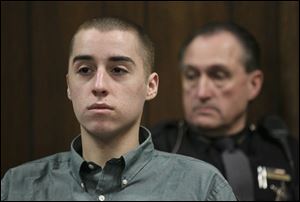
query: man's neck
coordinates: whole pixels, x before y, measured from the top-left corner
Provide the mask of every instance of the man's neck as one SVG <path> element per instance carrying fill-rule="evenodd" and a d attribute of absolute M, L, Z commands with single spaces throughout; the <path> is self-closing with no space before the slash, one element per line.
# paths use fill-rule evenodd
<path fill-rule="evenodd" d="M 246 126 L 246 121 L 244 117 L 243 119 L 241 119 L 232 126 L 232 125 L 220 127 L 218 128 L 203 128 L 191 125 L 192 129 L 199 132 L 199 133 L 204 135 L 208 137 L 222 137 L 226 136 L 228 137 L 233 136 L 238 133 L 242 131 Z"/>
<path fill-rule="evenodd" d="M 228 137 L 233 136 L 237 134 L 243 130 L 244 130 L 245 126 L 244 126 L 240 128 L 236 128 L 235 130 L 228 130 L 224 129 L 216 130 L 198 129 L 200 133 L 206 135 L 204 136 L 213 137 L 224 137 L 224 136 Z"/>
<path fill-rule="evenodd" d="M 139 126 L 135 126 L 130 128 L 129 130 L 125 131 L 121 134 L 111 133 L 109 137 L 107 133 L 105 138 L 101 137 L 101 134 L 95 135 L 88 133 L 85 129 L 81 128 L 82 148 L 82 153 L 84 161 L 91 161 L 97 164 L 103 168 L 106 162 L 113 158 L 119 158 L 123 155 L 127 153 L 135 148 L 139 145 Z"/>

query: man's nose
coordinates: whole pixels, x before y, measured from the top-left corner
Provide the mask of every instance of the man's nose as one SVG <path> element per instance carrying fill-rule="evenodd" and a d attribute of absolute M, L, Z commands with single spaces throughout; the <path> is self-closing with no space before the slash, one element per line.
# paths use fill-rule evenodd
<path fill-rule="evenodd" d="M 98 69 L 94 78 L 93 84 L 93 88 L 92 91 L 95 96 L 106 96 L 108 93 L 108 87 L 107 89 L 108 83 L 108 76 L 104 70 L 102 70 Z"/>
<path fill-rule="evenodd" d="M 199 77 L 197 88 L 197 97 L 202 100 L 205 100 L 210 98 L 212 94 L 211 84 L 211 80 L 210 82 L 209 78 L 205 77 L 201 77 L 200 79 Z"/>

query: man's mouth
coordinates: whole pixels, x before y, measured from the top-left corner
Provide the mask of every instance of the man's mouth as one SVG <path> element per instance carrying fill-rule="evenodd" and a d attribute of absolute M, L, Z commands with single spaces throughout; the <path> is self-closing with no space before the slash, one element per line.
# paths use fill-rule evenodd
<path fill-rule="evenodd" d="M 87 107 L 88 110 L 111 110 L 115 109 L 111 106 L 105 103 L 95 103 Z"/>

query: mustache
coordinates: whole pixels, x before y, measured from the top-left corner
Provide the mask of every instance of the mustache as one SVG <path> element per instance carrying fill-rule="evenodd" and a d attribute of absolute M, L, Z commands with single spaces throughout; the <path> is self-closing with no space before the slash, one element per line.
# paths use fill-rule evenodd
<path fill-rule="evenodd" d="M 203 108 L 207 108 L 212 109 L 218 112 L 220 112 L 219 108 L 216 106 L 212 104 L 199 104 L 192 107 L 193 112 L 194 111 L 201 110 Z"/>

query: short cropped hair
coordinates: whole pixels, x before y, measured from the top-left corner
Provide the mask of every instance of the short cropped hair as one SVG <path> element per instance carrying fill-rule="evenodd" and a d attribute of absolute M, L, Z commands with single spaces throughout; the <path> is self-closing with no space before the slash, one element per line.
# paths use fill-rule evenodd
<path fill-rule="evenodd" d="M 224 32 L 228 32 L 232 34 L 240 43 L 244 49 L 245 52 L 243 60 L 246 72 L 250 72 L 260 68 L 260 49 L 257 41 L 253 35 L 248 31 L 244 28 L 232 22 L 213 22 L 205 25 L 191 34 L 182 45 L 180 50 L 179 53 L 179 60 L 181 64 L 187 47 L 196 37 L 203 36 L 210 36 L 219 33 Z"/>
<path fill-rule="evenodd" d="M 94 28 L 100 31 L 110 31 L 114 30 L 127 31 L 131 31 L 136 34 L 142 48 L 144 57 L 143 56 L 143 60 L 145 68 L 146 75 L 150 74 L 154 65 L 154 57 L 155 53 L 153 43 L 145 32 L 142 27 L 137 24 L 127 20 L 116 18 L 108 17 L 105 17 L 101 18 L 96 18 L 86 21 L 82 24 L 79 27 L 73 36 L 70 46 L 70 56 L 71 56 L 73 49 L 74 42 L 76 34 L 80 31 L 89 29 Z"/>

